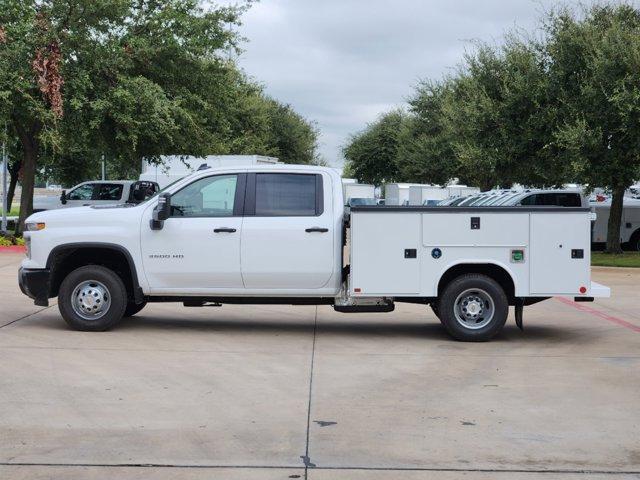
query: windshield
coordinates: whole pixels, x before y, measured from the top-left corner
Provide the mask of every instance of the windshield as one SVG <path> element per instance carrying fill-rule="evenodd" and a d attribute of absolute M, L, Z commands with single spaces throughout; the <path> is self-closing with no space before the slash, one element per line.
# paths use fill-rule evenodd
<path fill-rule="evenodd" d="M 159 190 L 153 195 L 149 197 L 144 201 L 141 204 L 147 203 L 148 202 L 156 197 L 160 194 L 164 192 L 178 182 L 184 179 L 186 177 L 182 177 L 176 180 L 175 180 L 161 189 Z"/>

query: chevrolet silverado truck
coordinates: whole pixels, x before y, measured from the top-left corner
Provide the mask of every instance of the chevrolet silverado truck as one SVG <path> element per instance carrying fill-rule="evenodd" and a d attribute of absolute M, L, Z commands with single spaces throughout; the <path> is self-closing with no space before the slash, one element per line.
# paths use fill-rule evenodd
<path fill-rule="evenodd" d="M 28 252 L 19 270 L 19 287 L 40 306 L 47 306 L 50 298 L 57 297 L 60 314 L 73 329 L 99 331 L 114 327 L 121 319 L 135 314 L 151 302 L 179 302 L 191 307 L 248 304 L 329 305 L 339 312 L 391 312 L 399 302 L 430 305 L 450 335 L 461 341 L 487 341 L 497 334 L 506 322 L 511 304 L 517 325 L 522 326 L 523 307 L 554 296 L 566 296 L 582 302 L 609 295 L 609 289 L 590 280 L 590 226 L 592 215 L 587 207 L 446 207 L 353 205 L 345 215 L 341 178 L 333 169 L 313 166 L 279 165 L 255 166 L 202 169 L 172 184 L 153 197 L 137 205 L 95 206 L 36 213 L 27 219 L 25 238 Z"/>

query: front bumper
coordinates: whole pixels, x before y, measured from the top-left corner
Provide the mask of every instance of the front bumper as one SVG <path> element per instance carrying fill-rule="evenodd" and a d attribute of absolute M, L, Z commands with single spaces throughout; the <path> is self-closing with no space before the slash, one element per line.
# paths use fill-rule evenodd
<path fill-rule="evenodd" d="M 21 267 L 18 273 L 19 286 L 23 294 L 24 294 L 33 299 L 36 306 L 48 306 L 49 304 L 48 300 L 50 288 L 50 269 L 25 269 Z"/>

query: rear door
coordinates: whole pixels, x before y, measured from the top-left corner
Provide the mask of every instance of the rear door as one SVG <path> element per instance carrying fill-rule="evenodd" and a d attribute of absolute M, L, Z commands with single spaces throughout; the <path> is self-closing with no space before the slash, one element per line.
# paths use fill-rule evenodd
<path fill-rule="evenodd" d="M 275 173 L 249 173 L 247 180 L 247 192 L 241 242 L 241 266 L 243 282 L 247 289 L 276 290 L 288 289 L 303 290 L 322 288 L 331 278 L 333 268 L 334 236 L 332 221 L 332 199 L 330 179 L 323 174 L 303 173 Z"/>
<path fill-rule="evenodd" d="M 530 214 L 530 290 L 532 294 L 546 294 L 551 295 L 564 294 L 573 295 L 578 294 L 581 286 L 589 287 L 590 275 L 590 219 L 585 213 L 570 213 L 538 212 Z"/>

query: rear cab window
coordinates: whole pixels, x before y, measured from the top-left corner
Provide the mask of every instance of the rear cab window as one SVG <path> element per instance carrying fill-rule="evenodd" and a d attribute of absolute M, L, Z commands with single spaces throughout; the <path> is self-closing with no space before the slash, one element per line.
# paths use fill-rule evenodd
<path fill-rule="evenodd" d="M 97 184 L 95 194 L 96 195 L 95 200 L 112 201 L 116 201 L 121 199 L 123 190 L 123 184 L 105 183 L 103 184 Z"/>
<path fill-rule="evenodd" d="M 323 212 L 322 175 L 316 174 L 276 173 L 257 173 L 251 177 L 250 182 L 255 184 L 248 186 L 250 196 L 252 187 L 254 187 L 254 202 L 249 201 L 248 210 L 244 214 L 259 216 L 320 216 Z M 253 205 L 253 211 L 249 211 Z"/>

